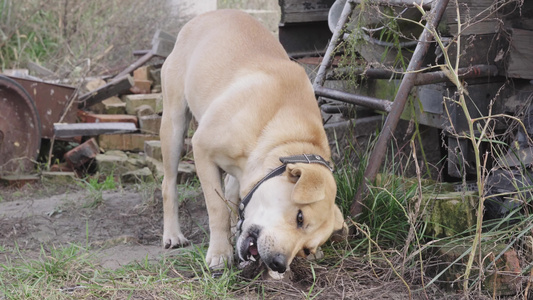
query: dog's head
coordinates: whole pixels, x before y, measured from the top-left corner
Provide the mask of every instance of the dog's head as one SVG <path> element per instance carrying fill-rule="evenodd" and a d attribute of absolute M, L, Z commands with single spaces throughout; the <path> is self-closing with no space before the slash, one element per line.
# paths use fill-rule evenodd
<path fill-rule="evenodd" d="M 283 274 L 296 255 L 305 256 L 315 252 L 319 246 L 325 242 L 334 231 L 345 229 L 345 223 L 341 212 L 335 204 L 336 184 L 331 172 L 327 167 L 317 164 L 294 163 L 286 165 L 286 171 L 280 176 L 274 177 L 264 182 L 258 187 L 245 210 L 241 233 L 237 241 L 237 252 L 241 260 L 247 260 L 261 258 L 270 269 Z"/>

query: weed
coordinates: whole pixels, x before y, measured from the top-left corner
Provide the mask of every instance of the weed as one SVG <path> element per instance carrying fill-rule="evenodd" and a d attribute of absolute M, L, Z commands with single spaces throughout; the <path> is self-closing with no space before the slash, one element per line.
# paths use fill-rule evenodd
<path fill-rule="evenodd" d="M 112 173 L 106 176 L 103 181 L 99 181 L 99 176 L 95 176 L 86 178 L 87 179 L 77 181 L 77 184 L 81 187 L 86 189 L 89 193 L 89 201 L 83 206 L 86 208 L 91 207 L 89 208 L 96 207 L 104 201 L 103 196 L 103 191 L 108 190 L 112 190 L 117 188 L 117 184 Z"/>

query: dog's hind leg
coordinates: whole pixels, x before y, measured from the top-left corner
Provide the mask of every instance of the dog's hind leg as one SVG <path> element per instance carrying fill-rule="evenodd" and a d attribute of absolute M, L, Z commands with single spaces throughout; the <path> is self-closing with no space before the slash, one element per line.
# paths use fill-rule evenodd
<path fill-rule="evenodd" d="M 230 209 L 231 217 L 231 228 L 235 230 L 238 218 L 238 212 L 237 208 L 241 201 L 239 193 L 240 187 L 238 180 L 234 177 L 228 174 L 227 174 L 224 181 L 224 188 L 225 198 L 227 202 Z M 235 231 L 232 231 L 232 234 L 235 234 Z"/>
<path fill-rule="evenodd" d="M 178 167 L 184 140 L 184 136 L 191 118 L 184 95 L 183 84 L 178 72 L 170 67 L 162 69 L 163 114 L 161 122 L 160 133 L 161 147 L 164 166 L 164 176 L 162 187 L 164 218 L 163 248 L 174 248 L 187 245 L 189 242 L 182 233 L 179 222 L 178 211 L 179 204 L 177 197 L 176 190 Z M 172 82 L 167 82 L 167 80 L 172 80 Z"/>

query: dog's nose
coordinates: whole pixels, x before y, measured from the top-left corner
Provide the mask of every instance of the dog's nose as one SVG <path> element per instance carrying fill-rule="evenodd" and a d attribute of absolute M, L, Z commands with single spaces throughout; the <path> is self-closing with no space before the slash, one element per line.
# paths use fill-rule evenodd
<path fill-rule="evenodd" d="M 286 260 L 286 256 L 282 254 L 278 253 L 273 258 L 269 267 L 274 271 L 278 272 L 279 273 L 283 273 L 285 272 L 287 267 Z"/>

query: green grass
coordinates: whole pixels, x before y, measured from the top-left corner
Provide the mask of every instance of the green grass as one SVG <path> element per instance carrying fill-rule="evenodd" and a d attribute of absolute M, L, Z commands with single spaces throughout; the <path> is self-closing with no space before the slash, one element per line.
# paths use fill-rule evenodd
<path fill-rule="evenodd" d="M 185 249 L 175 258 L 164 258 L 159 261 L 151 261 L 145 260 L 114 270 L 106 269 L 94 264 L 94 257 L 87 249 L 79 245 L 70 245 L 47 250 L 43 247 L 38 259 L 25 260 L 22 255 L 20 259 L 0 264 L 0 298 L 5 299 L 52 299 L 91 298 L 105 298 L 124 299 L 134 297 L 145 298 L 188 299 L 224 299 L 231 298 L 254 282 L 253 280 L 246 280 L 239 276 L 240 271 L 235 268 L 225 268 L 215 274 L 208 269 L 204 262 L 205 252 L 202 247 L 195 247 L 191 249 Z"/>
<path fill-rule="evenodd" d="M 116 189 L 120 185 L 115 182 L 115 179 L 112 172 L 111 174 L 105 176 L 102 181 L 97 173 L 95 176 L 90 176 L 85 179 L 77 181 L 78 185 L 89 192 L 88 200 L 84 206 L 85 208 L 92 207 L 96 207 L 104 201 L 103 196 L 103 191 Z"/>

